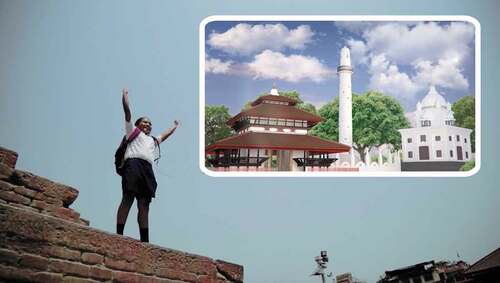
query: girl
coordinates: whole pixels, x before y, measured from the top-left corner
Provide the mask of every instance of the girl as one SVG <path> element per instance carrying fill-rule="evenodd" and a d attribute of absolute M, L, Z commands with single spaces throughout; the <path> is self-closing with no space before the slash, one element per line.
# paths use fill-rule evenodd
<path fill-rule="evenodd" d="M 133 139 L 129 143 L 125 152 L 122 179 L 122 199 L 117 214 L 117 234 L 123 235 L 124 228 L 130 208 L 135 198 L 137 199 L 138 215 L 137 217 L 140 230 L 140 238 L 142 242 L 149 242 L 148 218 L 150 201 L 155 195 L 157 185 L 152 167 L 155 157 L 155 149 L 174 132 L 179 124 L 177 120 L 174 121 L 174 126 L 155 138 L 150 135 L 152 127 L 150 119 L 146 117 L 141 117 L 134 123 L 135 127 L 131 124 L 131 114 L 128 99 L 128 89 L 122 89 L 122 101 L 125 118 L 125 125 L 127 139 L 132 135 Z"/>

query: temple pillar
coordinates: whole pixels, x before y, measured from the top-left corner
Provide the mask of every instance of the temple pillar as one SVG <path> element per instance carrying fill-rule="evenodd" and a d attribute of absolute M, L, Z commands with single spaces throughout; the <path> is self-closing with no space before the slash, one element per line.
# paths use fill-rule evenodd
<path fill-rule="evenodd" d="M 292 160 L 291 155 L 291 151 L 289 150 L 279 150 L 278 153 L 278 171 L 291 171 L 292 169 L 292 163 L 291 165 Z"/>

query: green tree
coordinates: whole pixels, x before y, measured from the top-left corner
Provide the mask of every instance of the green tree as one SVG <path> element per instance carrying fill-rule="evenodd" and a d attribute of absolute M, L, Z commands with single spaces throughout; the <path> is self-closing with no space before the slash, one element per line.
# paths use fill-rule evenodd
<path fill-rule="evenodd" d="M 296 91 L 278 91 L 279 95 L 291 98 L 297 101 L 296 107 L 300 109 L 316 115 L 317 115 L 317 111 L 315 106 L 313 104 L 304 102 L 300 97 L 300 94 Z M 248 101 L 244 106 L 242 110 L 246 110 L 250 108 L 253 101 Z M 259 97 L 263 96 L 269 94 L 260 94 Z"/>
<path fill-rule="evenodd" d="M 297 105 L 298 108 L 305 111 L 310 113 L 313 114 L 317 115 L 318 114 L 316 108 L 313 104 L 309 103 L 305 103 Z"/>
<path fill-rule="evenodd" d="M 462 171 L 468 171 L 472 170 L 475 166 L 475 160 L 469 160 L 471 161 L 467 161 L 464 165 L 461 166 L 459 170 Z"/>
<path fill-rule="evenodd" d="M 206 105 L 205 108 L 205 145 L 209 145 L 219 140 L 232 135 L 233 131 L 226 123 L 231 117 L 228 108 L 222 105 Z"/>
<path fill-rule="evenodd" d="M 472 129 L 471 138 L 471 142 L 472 152 L 475 152 L 475 100 L 473 96 L 466 96 L 454 102 L 452 106 L 452 110 L 454 113 L 455 122 L 456 126 L 465 128 Z"/>
<path fill-rule="evenodd" d="M 374 147 L 378 147 L 384 144 L 391 144 L 396 149 L 401 149 L 401 137 L 398 129 L 406 128 L 410 127 L 410 124 L 404 115 L 404 111 L 399 102 L 392 97 L 376 92 L 370 91 L 363 95 L 357 95 L 353 94 L 352 103 L 353 148 L 359 153 L 362 161 L 365 161 L 365 151 Z M 336 99 L 320 108 L 319 113 L 325 120 L 314 127 L 311 132 L 314 135 L 331 140 L 338 140 L 339 136 L 338 126 L 339 106 L 338 96 Z"/>
<path fill-rule="evenodd" d="M 311 134 L 315 135 L 322 138 L 329 140 L 338 140 L 339 136 L 338 124 L 339 122 L 339 99 L 337 96 L 333 101 L 326 104 L 319 109 L 319 115 L 325 120 L 314 126 L 311 130 Z"/>

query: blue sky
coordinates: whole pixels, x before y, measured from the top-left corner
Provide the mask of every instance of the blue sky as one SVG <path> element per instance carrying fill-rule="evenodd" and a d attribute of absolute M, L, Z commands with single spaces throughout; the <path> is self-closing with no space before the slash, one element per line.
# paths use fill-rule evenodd
<path fill-rule="evenodd" d="M 95 228 L 110 232 L 115 232 L 115 213 L 121 197 L 120 178 L 114 173 L 113 154 L 123 134 L 123 115 L 120 103 L 121 87 L 129 87 L 132 117 L 148 115 L 153 123 L 153 135 L 171 126 L 174 119 L 179 119 L 181 124 L 175 134 L 162 145 L 162 159 L 155 169 L 159 187 L 151 208 L 151 240 L 154 244 L 242 264 L 245 268 L 245 283 L 315 283 L 320 279 L 308 276 L 315 268 L 314 256 L 327 249 L 331 257 L 329 268 L 336 273 L 348 272 L 369 282 L 375 282 L 384 271 L 427 260 L 456 259 L 457 250 L 464 260 L 472 263 L 499 246 L 498 206 L 500 195 L 497 184 L 500 134 L 497 126 L 499 98 L 497 90 L 500 41 L 496 32 L 500 25 L 497 2 L 447 1 L 424 0 L 413 3 L 393 0 L 345 2 L 334 6 L 331 1 L 200 1 L 176 1 L 175 6 L 169 1 L 0 1 L 0 144 L 19 152 L 18 168 L 79 188 L 80 194 L 73 206 Z M 215 178 L 204 175 L 199 168 L 199 33 L 198 26 L 206 16 L 220 15 L 257 14 L 439 14 L 472 15 L 482 24 L 482 133 L 482 168 L 475 176 L 464 178 Z M 247 94 L 236 106 L 271 88 L 273 79 L 264 80 L 225 76 L 228 94 Z M 334 78 L 320 83 L 308 82 L 309 88 L 299 88 L 297 83 L 276 82 L 281 89 L 293 89 L 313 94 L 332 89 L 331 97 L 335 96 L 338 87 Z M 138 238 L 135 205 L 125 229 L 125 234 Z M 330 58 L 323 57 L 326 67 L 335 68 L 338 61 L 338 46 L 334 43 Z M 225 55 L 221 60 L 232 59 L 242 61 L 244 57 Z M 463 68 L 471 90 L 474 82 Z M 220 54 L 209 50 L 209 55 L 219 59 Z M 309 44 L 301 52 L 308 54 Z"/>
<path fill-rule="evenodd" d="M 466 95 L 474 95 L 475 80 L 474 75 L 474 25 L 467 22 L 453 22 L 355 21 L 301 21 L 264 22 L 254 21 L 239 22 L 225 21 L 215 21 L 207 24 L 205 29 L 206 47 L 206 104 L 223 104 L 229 107 L 231 114 L 236 114 L 245 102 L 270 89 L 274 82 L 280 90 L 295 90 L 302 94 L 304 100 L 320 107 L 338 95 L 338 78 L 335 70 L 339 63 L 340 49 L 344 46 L 350 47 L 354 74 L 352 79 L 353 91 L 358 94 L 371 90 L 377 90 L 397 98 L 408 113 L 414 111 L 416 103 L 428 92 L 430 85 L 434 85 L 448 101 L 453 102 Z"/>

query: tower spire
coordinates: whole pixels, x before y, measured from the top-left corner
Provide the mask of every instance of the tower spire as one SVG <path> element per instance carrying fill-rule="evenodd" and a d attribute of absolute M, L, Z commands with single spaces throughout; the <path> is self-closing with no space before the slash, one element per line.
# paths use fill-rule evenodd
<path fill-rule="evenodd" d="M 272 88 L 270 92 L 271 96 L 272 95 L 278 96 L 279 94 L 279 93 L 274 82 L 273 83 Z"/>
<path fill-rule="evenodd" d="M 337 69 L 339 77 L 339 142 L 347 145 L 352 146 L 352 98 L 351 77 L 353 72 L 351 67 L 350 52 L 348 48 L 344 46 L 340 52 L 340 64 Z"/>

